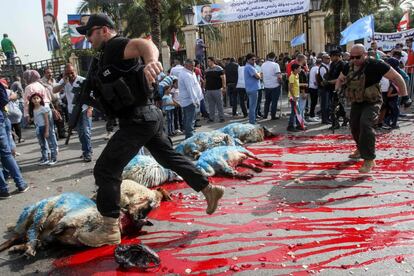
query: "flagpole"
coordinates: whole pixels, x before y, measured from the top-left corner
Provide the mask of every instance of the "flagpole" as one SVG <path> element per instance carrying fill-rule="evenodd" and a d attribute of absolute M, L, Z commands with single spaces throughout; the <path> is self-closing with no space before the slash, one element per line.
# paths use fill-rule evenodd
<path fill-rule="evenodd" d="M 309 10 L 305 15 L 305 20 L 304 20 L 305 22 L 306 30 L 304 30 L 304 31 L 306 38 L 306 49 L 303 51 L 305 52 L 305 50 L 309 51 L 310 51 L 309 46 L 310 46 L 309 43 L 310 43 L 309 40 L 310 27 L 309 22 Z"/>
<path fill-rule="evenodd" d="M 58 21 L 56 18 L 55 22 L 56 26 L 56 31 L 57 39 L 59 43 L 60 46 L 59 49 L 54 51 L 55 53 L 54 52 L 55 57 L 63 57 L 62 49 L 62 45 L 61 41 L 59 25 L 58 26 Z"/>

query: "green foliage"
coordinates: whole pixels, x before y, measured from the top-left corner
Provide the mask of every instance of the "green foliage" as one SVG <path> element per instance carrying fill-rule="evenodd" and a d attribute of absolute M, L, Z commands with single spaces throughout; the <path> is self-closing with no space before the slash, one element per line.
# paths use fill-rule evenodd
<path fill-rule="evenodd" d="M 123 22 L 123 34 L 128 37 L 140 37 L 151 33 L 151 7 L 148 7 L 152 1 L 140 0 L 118 0 L 114 1 L 106 0 L 83 0 L 78 8 L 78 13 L 99 12 L 105 12 L 117 22 L 118 20 Z M 185 25 L 185 19 L 182 10 L 189 6 L 205 4 L 211 2 L 207 0 L 159 0 L 161 5 L 160 14 L 160 20 L 159 24 L 161 28 L 161 40 L 165 40 L 171 47 L 173 40 L 173 34 L 176 33 L 181 45 L 184 45 L 184 34 L 180 31 Z M 205 34 L 211 39 L 221 40 L 221 37 L 218 28 L 211 26 L 205 28 Z"/>
<path fill-rule="evenodd" d="M 397 30 L 397 26 L 401 19 L 404 13 L 404 11 L 399 7 L 394 9 L 388 10 L 390 9 L 384 9 L 375 14 L 375 31 L 378 32 L 383 32 L 387 33 L 392 32 L 396 32 Z M 411 10 L 410 16 L 408 17 L 413 18 L 414 14 Z"/>
<path fill-rule="evenodd" d="M 412 0 L 363 0 L 359 1 L 353 0 L 326 0 L 322 2 L 322 10 L 327 11 L 328 15 L 325 19 L 325 25 L 326 31 L 333 42 L 339 43 L 340 32 L 346 28 L 348 22 L 353 22 L 362 17 L 370 14 L 374 14 L 375 20 L 375 31 L 380 32 L 396 32 L 396 27 L 404 12 L 400 7 L 405 4 L 405 8 L 410 10 L 410 18 L 413 18 L 413 4 Z M 342 6 L 342 8 L 338 10 L 338 6 Z"/>

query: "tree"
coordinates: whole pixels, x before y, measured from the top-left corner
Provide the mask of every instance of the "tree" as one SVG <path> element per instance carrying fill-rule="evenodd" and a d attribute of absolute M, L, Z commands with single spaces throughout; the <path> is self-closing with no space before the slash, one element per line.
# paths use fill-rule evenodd
<path fill-rule="evenodd" d="M 145 7 L 148 12 L 150 19 L 150 24 L 151 34 L 152 40 L 156 46 L 160 49 L 161 49 L 161 22 L 160 18 L 161 4 L 160 0 L 145 0 Z"/>
<path fill-rule="evenodd" d="M 169 45 L 172 45 L 172 38 L 174 33 L 177 33 L 178 39 L 183 41 L 183 34 L 178 31 L 185 25 L 184 15 L 182 11 L 185 7 L 204 4 L 210 2 L 207 0 L 152 0 L 119 0 L 115 1 L 105 0 L 83 0 L 78 8 L 78 13 L 99 12 L 104 12 L 118 21 L 124 22 L 123 35 L 130 37 L 139 37 L 150 33 L 155 44 L 159 46 L 161 40 L 166 40 Z M 220 37 L 217 28 L 206 28 L 206 34 L 218 38 Z"/>
<path fill-rule="evenodd" d="M 340 32 L 345 29 L 348 22 L 354 22 L 363 16 L 370 14 L 382 7 L 384 1 L 380 0 L 324 0 L 322 6 L 322 10 L 327 11 L 330 13 L 326 19 L 325 24 L 327 31 L 332 33 L 333 43 L 338 45 L 341 37 Z"/>
<path fill-rule="evenodd" d="M 396 32 L 397 30 L 397 26 L 405 12 L 400 7 L 394 8 L 396 9 L 391 9 L 384 7 L 384 8 L 380 10 L 376 15 L 375 13 L 375 30 L 378 32 L 383 32 L 387 33 L 392 32 Z M 412 8 L 409 17 L 412 18 L 414 17 L 414 12 L 413 14 Z"/>

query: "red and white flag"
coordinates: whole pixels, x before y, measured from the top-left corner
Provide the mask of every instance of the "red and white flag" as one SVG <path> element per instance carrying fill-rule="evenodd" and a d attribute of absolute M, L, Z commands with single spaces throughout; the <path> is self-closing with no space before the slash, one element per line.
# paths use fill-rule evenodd
<path fill-rule="evenodd" d="M 173 38 L 173 46 L 172 48 L 176 51 L 178 51 L 180 47 L 179 41 L 177 40 L 176 33 L 174 33 Z"/>
<path fill-rule="evenodd" d="M 409 29 L 409 13 L 407 10 L 403 16 L 400 21 L 398 25 L 397 26 L 397 31 L 404 31 Z"/>

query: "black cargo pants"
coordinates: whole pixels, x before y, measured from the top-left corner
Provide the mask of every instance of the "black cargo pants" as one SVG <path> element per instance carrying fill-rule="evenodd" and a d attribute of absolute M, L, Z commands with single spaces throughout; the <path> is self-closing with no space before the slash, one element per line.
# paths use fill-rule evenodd
<path fill-rule="evenodd" d="M 146 147 L 159 164 L 174 171 L 182 177 L 188 184 L 192 188 L 198 192 L 208 185 L 208 178 L 204 176 L 200 172 L 189 159 L 178 153 L 173 149 L 172 144 L 163 130 L 163 118 L 161 110 L 152 105 L 141 108 L 140 115 L 133 119 L 120 119 L 119 124 L 120 128 L 111 138 L 98 159 L 94 168 L 94 175 L 96 183 L 98 187 L 97 198 L 97 207 L 99 211 L 103 216 L 117 218 L 120 213 L 120 187 L 122 179 L 122 173 L 124 168 L 128 163 L 138 152 L 142 146 Z"/>
<path fill-rule="evenodd" d="M 350 123 L 352 135 L 356 143 L 362 159 L 367 160 L 372 160 L 376 158 L 375 151 L 376 134 L 375 131 L 374 126 L 379 115 L 379 111 L 381 106 L 381 102 L 375 103 L 361 102 L 363 103 L 357 103 L 353 102 L 351 106 L 350 119 Z"/>

